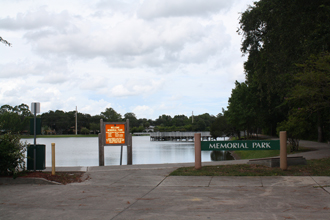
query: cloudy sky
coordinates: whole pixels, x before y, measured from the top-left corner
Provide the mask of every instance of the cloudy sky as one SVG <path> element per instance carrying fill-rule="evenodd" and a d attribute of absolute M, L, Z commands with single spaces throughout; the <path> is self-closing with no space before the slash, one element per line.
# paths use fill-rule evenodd
<path fill-rule="evenodd" d="M 188 116 L 206 113 L 216 115 L 226 108 L 235 80 L 244 81 L 243 63 L 246 59 L 240 51 L 241 37 L 236 32 L 240 14 L 254 1 L 250 0 L 94 0 L 1 0 L 0 15 L 0 36 L 12 44 L 12 48 L 0 43 L 0 105 L 8 104 L 13 106 L 24 103 L 30 106 L 32 102 L 41 102 L 41 112 L 60 109 L 64 111 L 73 111 L 77 105 L 79 112 L 95 115 L 110 107 L 123 115 L 128 112 L 134 112 L 138 118 L 156 119 L 160 115 L 165 114 L 173 116 L 183 114 Z"/>

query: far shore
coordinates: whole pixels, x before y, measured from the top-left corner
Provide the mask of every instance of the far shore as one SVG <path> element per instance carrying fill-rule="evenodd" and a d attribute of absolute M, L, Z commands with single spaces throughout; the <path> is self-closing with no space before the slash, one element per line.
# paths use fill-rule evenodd
<path fill-rule="evenodd" d="M 81 134 L 76 135 L 74 134 L 69 134 L 67 135 L 36 135 L 36 138 L 63 138 L 80 137 L 98 137 L 98 135 L 96 134 L 85 134 L 87 135 Z M 19 137 L 26 139 L 30 139 L 34 138 L 34 135 L 22 135 Z"/>

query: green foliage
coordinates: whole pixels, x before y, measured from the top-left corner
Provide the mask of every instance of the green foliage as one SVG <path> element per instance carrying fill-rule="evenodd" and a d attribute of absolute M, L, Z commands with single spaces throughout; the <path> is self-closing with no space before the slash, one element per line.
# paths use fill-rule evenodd
<path fill-rule="evenodd" d="M 248 122 L 253 125 L 261 126 L 262 130 L 274 135 L 275 127 L 283 120 L 282 127 L 302 126 L 294 119 L 295 115 L 291 115 L 293 109 L 303 108 L 307 113 L 304 120 L 311 124 L 310 129 L 318 130 L 318 141 L 322 140 L 322 133 L 330 133 L 322 131 L 329 128 L 330 119 L 326 113 L 330 111 L 329 104 L 329 59 L 328 52 L 330 48 L 330 6 L 327 0 L 306 1 L 294 0 L 290 1 L 284 0 L 260 0 L 252 5 L 241 15 L 239 32 L 243 37 L 241 51 L 249 56 L 244 65 L 246 77 L 246 83 L 252 96 L 252 104 L 248 107 L 251 113 L 256 113 L 259 122 Z M 244 109 L 239 116 L 235 111 L 245 104 L 245 98 L 237 98 L 233 92 L 230 102 L 239 102 L 233 108 L 228 110 L 228 121 L 239 128 L 246 127 L 250 114 L 245 114 Z M 312 54 L 319 54 L 323 54 L 316 57 Z M 298 63 L 303 65 L 296 65 Z"/>
<path fill-rule="evenodd" d="M 90 130 L 88 128 L 84 127 L 82 127 L 80 132 L 84 134 L 85 134 L 85 135 L 90 133 Z"/>
<path fill-rule="evenodd" d="M 295 75 L 296 84 L 293 89 L 289 100 L 294 102 L 296 105 L 300 105 L 300 107 L 305 107 L 308 112 L 312 113 L 326 108 L 330 108 L 330 101 L 329 103 L 330 95 L 330 53 L 329 52 L 325 53 L 322 53 L 317 56 L 311 55 L 309 59 L 303 64 L 296 65 L 301 68 L 299 72 Z"/>
<path fill-rule="evenodd" d="M 306 113 L 306 114 L 311 122 L 316 116 L 317 120 L 316 122 L 318 130 L 318 141 L 323 141 L 324 130 L 324 128 L 329 127 L 330 123 L 330 118 L 328 113 L 330 109 L 330 52 L 321 53 L 317 56 L 311 55 L 309 59 L 305 62 L 303 64 L 297 65 L 301 69 L 294 78 L 296 80 L 296 84 L 289 95 L 288 101 L 292 106 L 302 108 Z M 328 135 L 328 140 L 330 137 Z"/>
<path fill-rule="evenodd" d="M 236 132 L 238 136 L 240 135 L 239 131 L 243 131 L 247 130 L 250 133 L 252 133 L 252 130 L 256 129 L 258 125 L 258 116 L 257 114 L 258 110 L 257 99 L 255 95 L 249 86 L 245 82 L 240 83 L 236 81 L 235 83 L 235 87 L 232 91 L 231 96 L 228 101 L 228 109 L 226 113 L 225 111 L 225 116 L 228 122 L 233 128 Z"/>
<path fill-rule="evenodd" d="M 219 113 L 217 117 L 210 127 L 210 132 L 213 138 L 221 137 L 224 136 L 229 137 L 233 135 L 234 133 L 234 128 L 229 124 L 225 115 L 220 113 Z M 223 111 L 224 113 L 224 110 Z"/>
<path fill-rule="evenodd" d="M 90 123 L 90 128 L 94 133 L 95 135 L 96 133 L 97 132 L 95 131 L 100 130 L 100 124 L 98 123 L 99 124 L 95 123 Z"/>
<path fill-rule="evenodd" d="M 23 131 L 28 129 L 29 121 L 30 117 L 32 117 L 32 115 L 30 111 L 28 106 L 26 104 L 22 104 L 17 106 L 13 107 L 9 105 L 5 105 L 1 106 L 0 111 L 0 130 L 4 130 L 7 132 L 19 133 Z"/>
<path fill-rule="evenodd" d="M 15 177 L 20 170 L 21 169 L 25 170 L 24 152 L 25 154 L 27 147 L 27 145 L 20 142 L 20 140 L 19 136 L 11 134 L 12 133 L 7 133 L 0 137 L 0 174 L 3 175 L 14 175 Z"/>
<path fill-rule="evenodd" d="M 302 109 L 298 109 L 296 110 L 292 110 L 290 116 L 289 114 L 288 120 L 286 120 L 278 124 L 277 130 L 278 134 L 281 131 L 287 131 L 287 136 L 289 140 L 291 148 L 290 152 L 297 151 L 298 151 L 299 145 L 299 140 L 303 138 L 306 134 L 306 130 L 309 126 L 309 125 L 306 119 L 306 114 L 304 110 Z"/>
<path fill-rule="evenodd" d="M 139 125 L 138 119 L 137 119 L 135 114 L 130 112 L 131 113 L 126 113 L 124 116 L 124 120 L 125 122 L 128 118 L 129 122 L 130 130 L 132 131 L 133 126 L 134 127 L 138 127 Z"/>
<path fill-rule="evenodd" d="M 113 122 L 120 122 L 122 121 L 121 114 L 117 113 L 113 108 L 105 108 L 107 109 L 103 112 L 101 112 L 101 116 L 103 116 L 104 117 L 106 121 Z"/>

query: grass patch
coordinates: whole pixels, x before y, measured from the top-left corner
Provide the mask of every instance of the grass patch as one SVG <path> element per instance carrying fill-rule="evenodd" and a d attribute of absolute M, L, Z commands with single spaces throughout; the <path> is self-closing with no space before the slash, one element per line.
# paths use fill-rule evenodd
<path fill-rule="evenodd" d="M 284 171 L 279 168 L 272 168 L 260 165 L 249 165 L 248 164 L 232 165 L 205 166 L 198 170 L 193 167 L 183 167 L 178 169 L 174 171 L 169 175 L 174 176 L 330 176 L 330 158 L 323 158 L 325 159 L 311 160 L 307 161 L 307 165 L 301 165 L 289 166 L 288 170 Z"/>
<path fill-rule="evenodd" d="M 279 156 L 280 155 L 280 151 L 278 150 L 251 150 L 247 151 L 235 151 L 231 154 L 237 159 L 255 159 L 262 158 Z M 287 154 L 301 153 L 304 152 L 311 151 L 312 149 L 300 146 L 298 151 L 292 152 L 290 152 L 290 147 L 288 144 L 287 149 Z"/>

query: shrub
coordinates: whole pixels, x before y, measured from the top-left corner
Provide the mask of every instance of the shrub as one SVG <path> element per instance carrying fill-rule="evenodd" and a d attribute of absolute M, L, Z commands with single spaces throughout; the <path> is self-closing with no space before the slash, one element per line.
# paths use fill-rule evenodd
<path fill-rule="evenodd" d="M 292 110 L 287 120 L 280 123 L 278 123 L 277 130 L 278 135 L 280 131 L 287 131 L 287 137 L 289 141 L 290 145 L 290 152 L 298 151 L 299 144 L 299 140 L 305 137 L 306 137 L 306 129 L 310 126 L 306 120 L 306 116 L 304 111 L 300 109 L 296 110 Z"/>
<path fill-rule="evenodd" d="M 20 142 L 20 138 L 18 135 L 10 134 L 12 133 L 7 133 L 0 137 L 0 174 L 3 175 L 14 175 L 14 178 L 20 170 L 25 170 L 25 154 L 27 147 L 26 143 L 24 143 Z"/>

